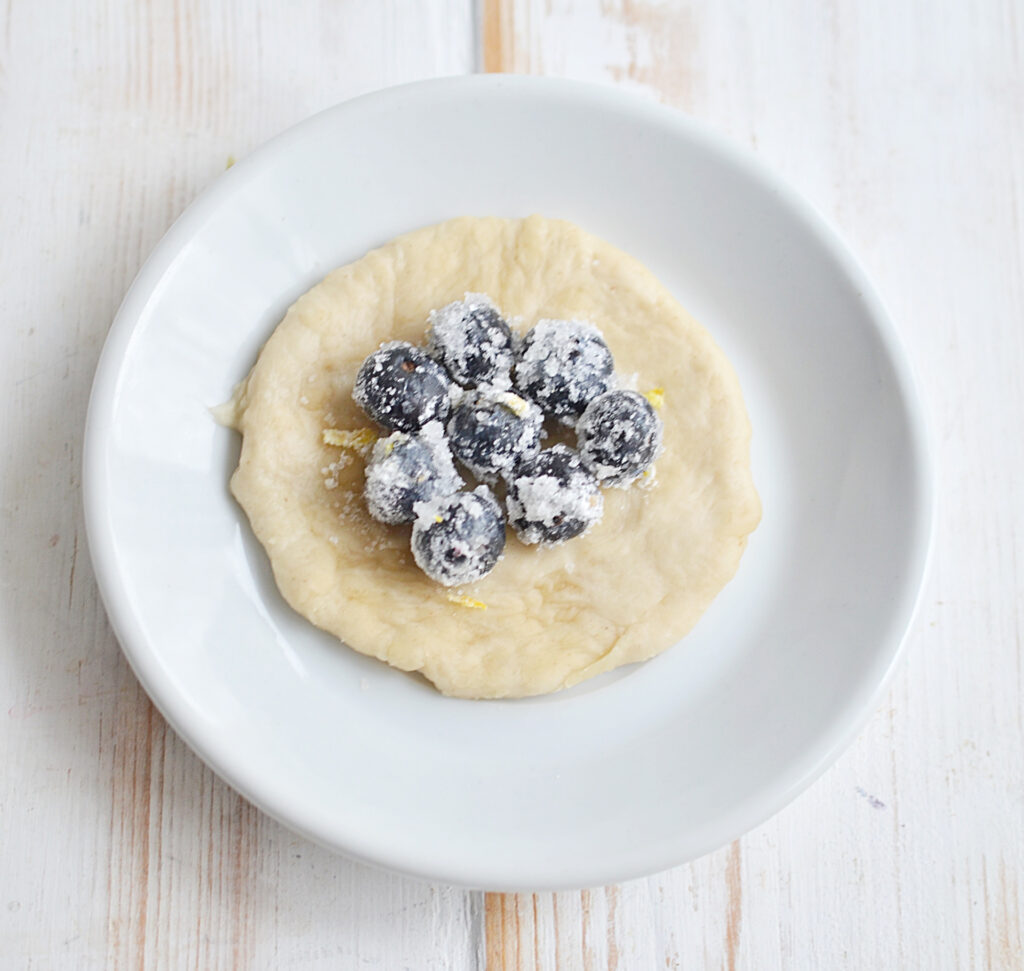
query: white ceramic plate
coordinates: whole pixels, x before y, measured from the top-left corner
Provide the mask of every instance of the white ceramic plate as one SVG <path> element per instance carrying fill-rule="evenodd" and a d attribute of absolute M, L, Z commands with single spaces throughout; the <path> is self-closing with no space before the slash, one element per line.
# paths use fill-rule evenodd
<path fill-rule="evenodd" d="M 819 217 L 753 160 L 675 112 L 602 88 L 538 79 L 478 75 L 387 90 L 331 109 L 286 132 L 227 172 L 188 209 L 154 251 L 123 303 L 99 364 L 88 419 L 84 482 L 90 549 L 110 618 L 136 674 L 170 723 L 214 769 L 261 808 L 304 835 L 355 857 L 424 877 L 487 888 L 542 889 L 610 883 L 692 859 L 735 838 L 785 805 L 832 762 L 870 712 L 896 660 L 925 569 L 933 507 L 922 421 L 906 363 L 885 312 L 859 268 Z M 445 699 L 420 680 L 343 648 L 287 609 L 226 482 L 239 454 L 236 436 L 213 423 L 207 408 L 226 399 L 289 304 L 331 269 L 404 231 L 462 214 L 522 216 L 534 212 L 572 220 L 643 260 L 711 331 L 739 372 L 754 430 L 753 467 L 765 514 L 735 578 L 690 636 L 663 656 L 552 696 L 510 703 Z"/>

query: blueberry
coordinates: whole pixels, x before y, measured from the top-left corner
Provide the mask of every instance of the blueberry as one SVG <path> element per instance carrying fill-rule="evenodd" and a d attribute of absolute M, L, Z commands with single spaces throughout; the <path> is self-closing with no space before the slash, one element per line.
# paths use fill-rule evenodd
<path fill-rule="evenodd" d="M 581 461 L 602 484 L 615 486 L 629 484 L 645 472 L 652 464 L 660 449 L 662 433 L 662 424 L 650 403 L 638 392 L 626 390 L 612 390 L 598 397 L 588 405 L 577 426 L 578 443 Z"/>
<path fill-rule="evenodd" d="M 353 399 L 372 419 L 388 428 L 405 432 L 414 432 L 432 419 L 444 420 L 449 413 L 451 383 L 445 371 L 422 350 L 406 342 L 397 341 L 384 344 L 363 362 L 357 375 L 353 392 Z"/>
<path fill-rule="evenodd" d="M 508 477 L 520 462 L 535 455 L 540 449 L 543 416 L 537 405 L 509 391 L 483 387 L 466 393 L 453 411 L 447 427 L 452 451 L 474 475 L 483 480 L 493 482 L 499 476 Z"/>
<path fill-rule="evenodd" d="M 515 385 L 520 392 L 538 403 L 543 411 L 570 425 L 581 415 L 588 403 L 609 388 L 614 365 L 611 353 L 598 330 L 590 324 L 581 321 L 543 319 L 524 336 L 515 372 Z"/>
<path fill-rule="evenodd" d="M 448 370 L 449 374 L 459 384 L 470 388 L 484 383 L 507 388 L 511 385 L 511 370 L 515 360 L 513 334 L 508 324 L 485 295 L 467 293 L 464 301 L 456 301 L 430 313 L 427 337 L 429 353 Z"/>
<path fill-rule="evenodd" d="M 600 519 L 603 509 L 603 501 L 598 482 L 582 465 L 576 453 L 565 445 L 558 444 L 521 464 L 509 485 L 506 503 L 510 524 L 524 544 L 554 545 L 579 535 Z"/>
<path fill-rule="evenodd" d="M 411 544 L 415 563 L 432 579 L 446 586 L 459 586 L 479 580 L 493 569 L 501 555 L 505 542 L 505 527 L 501 508 L 486 486 L 480 486 L 472 492 L 465 492 L 416 504 Z"/>
<path fill-rule="evenodd" d="M 376 442 L 366 467 L 364 495 L 371 516 L 381 522 L 394 524 L 410 522 L 415 518 L 413 504 L 453 494 L 463 487 L 463 481 L 456 471 L 441 423 L 428 422 L 415 436 L 398 431 Z"/>

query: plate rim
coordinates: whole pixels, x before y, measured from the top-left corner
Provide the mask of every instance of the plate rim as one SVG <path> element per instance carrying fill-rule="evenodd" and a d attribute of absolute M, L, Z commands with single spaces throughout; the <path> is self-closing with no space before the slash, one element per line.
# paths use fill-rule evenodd
<path fill-rule="evenodd" d="M 328 849 L 365 863 L 422 879 L 464 887 L 513 891 L 558 890 L 618 882 L 646 875 L 699 858 L 763 824 L 813 784 L 848 747 L 876 709 L 899 664 L 925 591 L 933 555 L 937 504 L 933 440 L 920 386 L 895 324 L 857 258 L 829 221 L 755 155 L 680 111 L 608 85 L 551 78 L 507 75 L 461 75 L 413 82 L 377 90 L 324 109 L 267 140 L 204 188 L 177 218 L 146 258 L 114 317 L 99 357 L 86 414 L 82 464 L 82 495 L 86 538 L 100 596 L 114 633 L 134 673 L 161 714 L 199 758 L 246 799 L 287 828 Z M 179 251 L 234 188 L 259 171 L 268 159 L 322 124 L 344 123 L 345 117 L 368 109 L 386 113 L 389 108 L 418 97 L 430 101 L 469 90 L 480 94 L 504 89 L 530 90 L 595 108 L 616 109 L 668 129 L 725 157 L 749 179 L 772 192 L 852 282 L 890 364 L 909 435 L 908 467 L 913 478 L 913 522 L 907 556 L 909 567 L 888 612 L 884 643 L 890 645 L 840 705 L 823 744 L 803 751 L 775 781 L 702 830 L 694 848 L 675 850 L 684 840 L 658 844 L 658 852 L 637 848 L 629 866 L 602 866 L 600 862 L 577 866 L 568 880 L 556 873 L 528 874 L 506 864 L 497 879 L 487 877 L 488 865 L 464 868 L 445 865 L 443 851 L 420 853 L 416 860 L 389 854 L 386 841 L 358 832 L 342 833 L 333 819 L 330 839 L 316 829 L 316 814 L 289 804 L 287 797 L 225 759 L 215 743 L 193 724 L 181 699 L 151 650 L 127 597 L 112 539 L 113 520 L 105 500 L 109 480 L 104 460 L 124 359 L 142 314 Z"/>

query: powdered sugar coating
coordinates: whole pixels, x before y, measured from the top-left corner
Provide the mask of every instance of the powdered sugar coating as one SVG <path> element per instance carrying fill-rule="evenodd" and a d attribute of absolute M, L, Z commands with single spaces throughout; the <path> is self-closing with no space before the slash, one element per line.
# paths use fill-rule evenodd
<path fill-rule="evenodd" d="M 485 384 L 503 388 L 511 387 L 511 373 L 515 360 L 514 337 L 508 324 L 486 294 L 466 293 L 463 301 L 455 301 L 440 309 L 430 312 L 427 333 L 427 345 L 429 354 L 445 367 L 454 381 L 466 387 L 473 387 Z"/>
<path fill-rule="evenodd" d="M 444 369 L 421 349 L 405 341 L 391 341 L 383 344 L 364 360 L 357 374 L 352 395 L 354 400 L 371 419 L 390 429 L 412 433 L 433 419 L 446 419 L 451 406 L 450 380 Z"/>
<path fill-rule="evenodd" d="M 522 464 L 510 482 L 506 502 L 510 524 L 523 544 L 551 546 L 583 534 L 600 519 L 603 511 L 603 500 L 597 480 L 582 465 L 576 453 L 565 445 L 558 444 Z"/>
<path fill-rule="evenodd" d="M 371 516 L 381 522 L 392 524 L 411 522 L 414 518 L 414 503 L 452 495 L 465 485 L 456 470 L 440 421 L 428 422 L 415 436 L 399 431 L 375 443 L 365 470 L 364 498 Z"/>
<path fill-rule="evenodd" d="M 486 485 L 481 485 L 471 492 L 462 492 L 416 504 L 411 543 L 412 552 L 416 563 L 432 580 L 449 587 L 470 584 L 487 575 L 500 559 L 505 543 L 505 528 L 502 510 Z"/>
<path fill-rule="evenodd" d="M 538 403 L 544 412 L 569 425 L 574 424 L 591 400 L 610 388 L 613 380 L 614 363 L 612 355 L 599 330 L 586 321 L 542 319 L 523 338 L 515 370 L 514 383 L 520 393 Z"/>
<path fill-rule="evenodd" d="M 578 422 L 577 431 L 580 460 L 603 485 L 626 486 L 641 476 L 653 463 L 661 448 L 662 424 L 653 407 L 644 396 L 635 391 L 618 389 L 606 392 L 591 402 Z"/>
<path fill-rule="evenodd" d="M 466 393 L 451 415 L 447 427 L 451 448 L 456 457 L 478 478 L 493 483 L 500 477 L 508 478 L 521 462 L 536 455 L 540 449 L 544 415 L 536 404 L 509 391 L 485 386 Z"/>

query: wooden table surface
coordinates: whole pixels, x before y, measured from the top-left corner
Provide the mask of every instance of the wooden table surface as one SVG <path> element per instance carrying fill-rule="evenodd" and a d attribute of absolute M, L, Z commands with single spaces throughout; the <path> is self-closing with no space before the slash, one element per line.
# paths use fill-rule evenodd
<path fill-rule="evenodd" d="M 608 0 L 331 0 L 257 4 L 240 0 L 7 0 L 0 10 L 0 227 L 0 508 L 0 968 L 613 968 L 1024 969 L 1024 736 L 1021 626 L 1024 584 L 1024 10 L 1018 0 L 766 0 L 759 2 Z M 103 614 L 84 543 L 79 487 L 83 416 L 97 355 L 122 295 L 152 247 L 179 213 L 229 162 L 310 113 L 371 89 L 425 77 L 482 70 L 542 73 L 616 84 L 694 115 L 759 155 L 840 227 L 886 299 L 919 372 L 933 423 L 941 501 L 934 567 L 899 675 L 855 744 L 818 783 L 774 819 L 710 856 L 647 879 L 567 894 L 488 895 L 415 882 L 334 857 L 269 820 L 218 780 L 166 726 L 130 673 Z"/>

